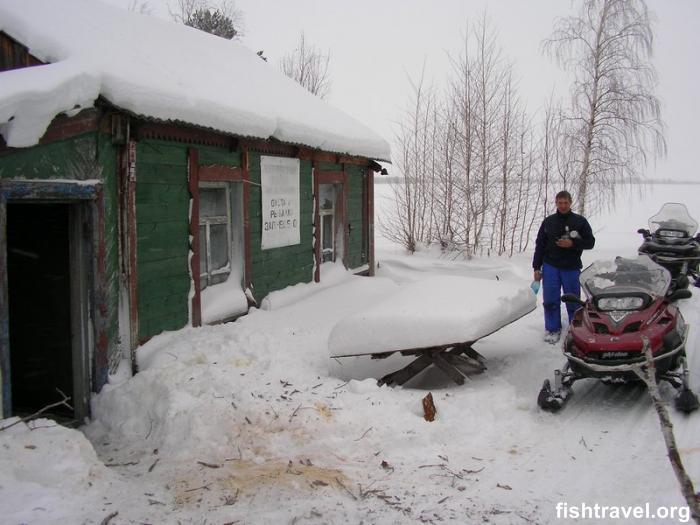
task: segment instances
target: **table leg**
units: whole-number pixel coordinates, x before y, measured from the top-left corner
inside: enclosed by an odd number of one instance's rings
[[[399,370],[384,376],[377,381],[379,386],[386,384],[389,385],[395,384],[402,385],[429,366],[433,362],[429,354],[424,354],[403,368]]]
[[[464,385],[464,376],[461,371],[443,357],[445,353],[441,351],[440,352],[436,352],[431,355],[433,363],[452,379],[455,382],[460,385]]]
[[[476,359],[457,353],[445,352],[443,356],[447,362],[456,367],[465,375],[474,374],[479,374],[487,369],[482,362]]]

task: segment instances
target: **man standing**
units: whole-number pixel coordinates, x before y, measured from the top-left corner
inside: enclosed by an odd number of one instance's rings
[[[583,250],[593,248],[595,241],[590,225],[584,217],[571,211],[572,197],[568,191],[560,191],[556,196],[556,212],[543,220],[538,232],[533,260],[534,281],[543,280],[543,300],[545,323],[545,332],[544,341],[554,344],[559,340],[561,331],[560,292],[580,295],[579,277],[582,266],[581,255]],[[570,322],[578,306],[574,303],[567,303],[568,318]]]

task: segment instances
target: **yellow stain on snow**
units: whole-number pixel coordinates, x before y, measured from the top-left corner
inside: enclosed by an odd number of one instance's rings
[[[249,358],[234,358],[232,361],[232,365],[237,368],[241,368],[250,366],[252,364],[253,360]]]
[[[177,481],[173,488],[175,504],[181,507],[197,504],[205,500],[211,503],[233,498],[241,499],[252,495],[261,490],[305,490],[309,492],[320,490],[328,490],[343,491],[343,485],[348,486],[350,482],[344,473],[339,469],[316,466],[308,460],[287,461],[278,459],[258,463],[251,461],[234,459],[225,461],[217,468],[202,467],[195,475]]]
[[[330,407],[329,407],[325,404],[321,402],[317,402],[314,407],[314,408],[318,413],[324,417],[326,421],[330,421],[332,418],[332,413]]]

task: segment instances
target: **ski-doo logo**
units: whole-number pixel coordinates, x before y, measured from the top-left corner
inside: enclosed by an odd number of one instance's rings
[[[614,352],[603,352],[600,357],[603,359],[621,359],[629,357],[630,354],[627,352],[616,351]]]
[[[614,323],[618,323],[624,319],[629,313],[630,312],[622,311],[612,311],[607,314],[613,319]]]

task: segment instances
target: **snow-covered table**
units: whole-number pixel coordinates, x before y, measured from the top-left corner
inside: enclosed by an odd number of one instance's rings
[[[438,367],[458,384],[464,384],[464,376],[485,370],[484,358],[471,347],[474,343],[511,323],[535,309],[537,299],[529,287],[503,281],[457,276],[438,276],[405,285],[375,305],[341,319],[333,328],[329,337],[329,352],[333,358],[367,355],[379,360],[395,352],[419,356],[407,366],[380,379],[379,384],[403,384],[432,364]]]

